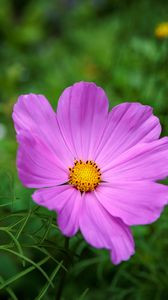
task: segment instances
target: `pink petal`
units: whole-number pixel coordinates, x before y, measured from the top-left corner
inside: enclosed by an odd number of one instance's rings
[[[30,136],[33,135],[37,136],[42,142],[56,154],[57,158],[60,162],[61,165],[67,166],[72,164],[74,158],[70,152],[67,145],[64,141],[61,135],[58,125],[55,113],[49,103],[45,97],[41,95],[30,94],[28,95],[24,95],[19,97],[17,102],[14,107],[13,116],[15,127],[17,134],[21,134],[22,130],[27,131]]]
[[[18,174],[20,179],[25,186],[33,188],[45,187],[54,186],[58,184],[61,184],[68,181],[68,170],[61,166],[54,151],[44,143],[38,137],[31,135],[26,131],[21,131],[23,132],[18,134],[19,148],[18,147],[17,162]]]
[[[62,134],[70,147],[71,150],[76,158],[86,160],[93,159],[94,152],[100,140],[107,120],[108,114],[108,100],[103,90],[99,87],[98,87],[93,83],[80,82],[75,84],[69,88],[65,89],[58,102],[57,116],[59,124]]]
[[[67,236],[71,236],[75,235],[79,228],[79,219],[82,201],[82,198],[80,192],[71,186],[69,185],[61,185],[63,186],[59,186],[51,188],[41,189],[35,192],[32,196],[33,200],[40,205],[41,205],[51,210],[55,210],[58,214],[58,224],[63,234]]]
[[[117,157],[122,153],[132,147],[141,142],[147,142],[152,141],[158,139],[161,131],[161,127],[158,118],[153,115],[152,108],[148,106],[141,105],[140,103],[123,103],[113,108],[109,115],[108,121],[100,143],[98,147],[95,152],[95,158],[98,164],[105,164]]]
[[[114,217],[118,217],[122,219],[125,224],[130,225],[138,225],[147,224],[151,223],[155,221],[159,218],[164,206],[168,203],[168,187],[157,183],[144,181],[137,181],[135,182],[121,182],[110,184],[104,183],[98,187],[95,193],[98,200],[110,214]]]
[[[112,251],[112,260],[114,264],[117,264],[124,260],[129,260],[130,256],[134,254],[134,243],[133,238],[128,226],[126,225],[118,218],[113,217],[105,210],[96,197],[96,194],[92,193],[86,193],[83,198],[82,209],[80,215],[79,223],[80,229],[85,238],[88,243],[97,248],[105,248]]]
[[[103,175],[103,180],[107,182],[116,182],[120,180],[123,181],[148,180],[155,180],[164,179],[168,174],[168,139],[166,137],[150,143],[143,144],[139,144],[131,149],[127,151],[114,160],[112,160],[102,169]]]

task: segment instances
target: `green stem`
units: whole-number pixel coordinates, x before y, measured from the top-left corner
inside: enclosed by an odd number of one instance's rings
[[[62,270],[62,273],[59,286],[58,285],[58,289],[56,293],[56,297],[55,300],[61,300],[63,288],[65,283],[66,275],[66,271],[64,270]],[[65,251],[68,251],[69,247],[69,238],[65,237],[64,247]],[[64,260],[64,265],[66,268],[67,264],[67,257],[65,257]]]

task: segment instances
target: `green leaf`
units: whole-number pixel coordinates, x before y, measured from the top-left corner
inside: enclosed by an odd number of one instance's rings
[[[9,287],[7,287],[6,290],[10,296],[11,296],[12,300],[18,300],[18,299],[11,288]],[[5,283],[5,281],[0,275],[0,281],[1,283]]]
[[[52,282],[45,271],[36,263],[27,257],[10,249],[6,248],[5,248],[2,246],[0,246],[0,250],[3,250],[13,254],[21,258],[22,259],[23,259],[31,264],[40,271],[47,280],[52,287],[53,287],[53,283]],[[0,285],[0,289],[2,288]],[[48,258],[49,260],[49,257]]]
[[[79,300],[83,300],[88,292],[89,290],[89,288],[86,288],[80,297]]]
[[[42,289],[39,294],[34,300],[38,300],[42,299],[42,298],[46,293],[49,287],[49,283],[46,283]],[[56,268],[55,268],[50,277],[51,281],[53,281],[58,272],[62,266],[63,262],[62,260]]]

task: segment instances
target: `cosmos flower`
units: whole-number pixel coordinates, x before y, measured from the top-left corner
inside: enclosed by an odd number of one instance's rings
[[[168,38],[168,22],[165,22],[158,24],[155,30],[155,35],[156,37],[161,39]]]
[[[157,182],[168,175],[168,137],[159,139],[161,128],[158,118],[153,115],[151,107],[142,105],[138,103],[124,103],[116,106],[109,113],[107,97],[102,89],[93,83],[80,82],[66,88],[59,99],[57,111],[55,114],[45,96],[32,94],[20,96],[14,107],[13,117],[19,145],[17,159],[17,165],[19,178],[26,187],[37,189],[32,196],[33,200],[38,204],[57,212],[58,216],[57,221],[60,229],[65,236],[72,237],[79,229],[89,244],[97,248],[105,248],[110,251],[112,262],[117,264],[124,260],[128,260],[134,253],[134,241],[131,233],[130,226],[148,224],[158,219],[168,199],[168,187]]]

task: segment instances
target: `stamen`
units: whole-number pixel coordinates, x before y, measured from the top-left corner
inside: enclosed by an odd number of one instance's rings
[[[87,192],[95,190],[96,187],[100,184],[101,180],[101,174],[100,169],[94,161],[88,160],[85,162],[84,162],[81,160],[77,161],[76,159],[74,162],[74,166],[69,168],[69,184],[70,184],[74,186],[79,190],[82,192]]]

